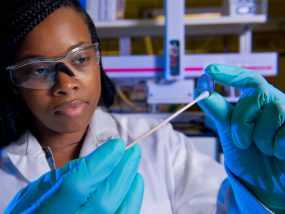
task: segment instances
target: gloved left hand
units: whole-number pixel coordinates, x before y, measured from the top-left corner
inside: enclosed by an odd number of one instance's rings
[[[141,155],[140,148],[136,145],[125,151],[125,145],[122,140],[116,139],[111,139],[87,156],[79,159],[68,162],[63,168],[59,168],[54,171],[49,172],[29,184],[15,196],[6,209],[4,214],[13,214],[24,213],[28,214],[35,213],[45,214],[70,213],[74,214],[99,213],[105,214],[122,213],[139,213],[143,197],[143,191],[144,187],[141,175],[137,172]]]
[[[219,135],[223,148],[226,168],[232,172],[251,192],[271,210],[280,213],[285,213],[285,128],[284,124],[285,118],[285,95],[266,81],[263,77],[255,72],[249,71],[241,68],[223,65],[214,65],[207,66],[205,71],[210,77],[218,83],[229,86],[238,87],[241,91],[241,97],[235,106],[229,103],[219,94],[215,92],[209,97],[198,104],[213,122]],[[197,87],[196,94],[201,92]]]

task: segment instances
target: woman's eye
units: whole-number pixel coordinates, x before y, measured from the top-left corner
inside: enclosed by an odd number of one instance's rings
[[[76,65],[84,65],[89,62],[90,57],[86,56],[80,56],[76,58],[73,60],[73,63]]]
[[[49,73],[49,69],[47,68],[38,68],[34,70],[34,74],[40,76],[44,76],[48,74]]]

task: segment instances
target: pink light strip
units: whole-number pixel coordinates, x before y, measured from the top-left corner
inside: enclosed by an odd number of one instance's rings
[[[128,73],[151,73],[162,72],[164,68],[160,67],[154,67],[152,68],[106,68],[105,71],[109,73],[121,73],[119,72]],[[243,66],[243,68],[256,71],[261,70],[272,70],[272,66]],[[205,69],[202,67],[186,67],[185,70],[185,72],[201,72]]]

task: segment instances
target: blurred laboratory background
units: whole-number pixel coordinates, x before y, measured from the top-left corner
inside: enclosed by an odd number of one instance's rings
[[[265,76],[270,82],[283,91],[285,90],[285,0],[279,0],[83,0],[82,4],[94,20],[101,40],[102,56],[104,69],[116,84],[117,92],[116,102],[110,110],[115,113],[130,114],[134,116],[141,115],[161,120],[191,101],[197,78],[202,74],[204,68],[210,63],[220,63],[241,66]],[[198,149],[214,158],[218,161],[222,161],[222,156],[216,135],[211,124],[201,111],[196,106],[172,121],[173,126],[178,130],[193,138]],[[229,102],[235,103],[240,95],[238,90],[231,88],[220,86],[216,89],[225,96]]]

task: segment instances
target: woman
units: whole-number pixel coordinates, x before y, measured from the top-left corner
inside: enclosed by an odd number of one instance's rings
[[[253,185],[247,175],[256,175],[248,170],[248,164],[235,164],[239,157],[243,157],[245,153],[233,149],[232,140],[224,133],[227,119],[223,113],[230,113],[225,107],[221,113],[210,107],[217,101],[215,95],[200,105],[215,120],[218,130],[223,130],[221,135],[226,158],[226,164],[230,182],[225,182],[217,203],[217,194],[225,174],[221,166],[196,151],[190,139],[172,129],[170,125],[150,137],[131,149],[125,151],[125,144],[155,125],[155,121],[109,114],[104,109],[112,104],[114,93],[114,87],[103,71],[100,56],[100,45],[94,25],[87,14],[80,7],[76,0],[60,0],[16,1],[10,2],[6,23],[7,34],[1,44],[5,51],[0,65],[8,71],[1,72],[2,100],[2,138],[1,143],[4,147],[1,152],[0,161],[0,211],[6,209],[6,213],[36,212],[43,213],[65,212],[70,213],[156,213],[211,213],[215,210],[222,211],[258,211],[267,212],[267,207],[273,210],[272,201],[264,198],[267,192],[262,191],[259,185]],[[239,200],[239,196],[246,196],[248,200]],[[209,67],[209,74],[218,67]],[[279,191],[273,202],[279,201]],[[247,153],[246,158],[252,158],[251,153]],[[256,159],[266,156],[261,153]],[[228,149],[231,156],[227,159]],[[280,210],[284,208],[277,203]]]

